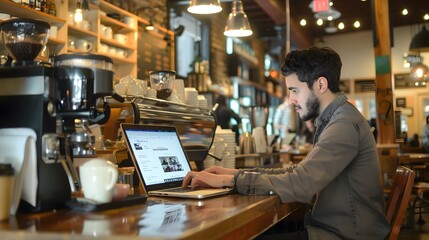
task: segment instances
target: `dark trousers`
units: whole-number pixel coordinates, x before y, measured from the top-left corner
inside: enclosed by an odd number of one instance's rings
[[[308,235],[307,231],[304,227],[303,221],[301,220],[283,220],[278,223],[256,238],[256,240],[308,240]]]

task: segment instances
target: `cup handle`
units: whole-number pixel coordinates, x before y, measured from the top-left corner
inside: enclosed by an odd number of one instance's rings
[[[111,182],[106,186],[106,190],[109,191],[114,188],[114,187],[118,180],[118,172],[117,168],[111,167],[110,166],[108,170],[111,175]]]
[[[88,42],[88,43],[87,47],[88,45],[87,50],[88,52],[92,50],[93,48],[93,43],[92,42]]]

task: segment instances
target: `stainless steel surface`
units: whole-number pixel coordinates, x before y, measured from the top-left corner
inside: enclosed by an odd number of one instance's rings
[[[128,98],[128,101],[124,103],[118,103],[113,99],[109,99],[109,105],[113,108],[119,108],[123,106],[123,111],[134,112],[134,122],[142,124],[175,126],[178,131],[180,137],[183,145],[188,156],[191,161],[203,161],[206,157],[211,146],[214,137],[216,126],[215,118],[212,114],[211,109],[207,109],[199,108],[183,104],[169,102],[164,100],[141,97]],[[126,119],[118,119],[115,121],[119,124]],[[134,109],[129,109],[131,105]]]

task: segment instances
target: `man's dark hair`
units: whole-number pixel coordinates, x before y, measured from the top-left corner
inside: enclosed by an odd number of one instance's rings
[[[226,97],[222,95],[219,95],[216,101],[216,103],[217,103],[221,106],[226,106]]]
[[[333,50],[327,47],[320,48],[316,47],[312,47],[304,50],[295,50],[288,53],[281,68],[282,75],[287,76],[295,73],[297,76],[299,81],[306,82],[309,88],[312,89],[313,83],[320,77],[325,77],[328,81],[328,88],[334,93],[340,91],[340,79],[342,63],[339,55]]]

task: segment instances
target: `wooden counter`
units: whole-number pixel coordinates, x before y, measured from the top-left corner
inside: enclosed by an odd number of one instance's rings
[[[298,203],[280,204],[278,196],[248,196],[237,194],[229,195],[202,200],[194,200],[171,198],[159,198],[151,197],[143,204],[130,207],[99,212],[80,213],[67,210],[53,213],[20,214],[5,221],[0,222],[0,239],[27,239],[36,240],[41,239],[45,240],[54,239],[89,239],[102,236],[103,239],[236,239],[249,239],[258,235],[277,222],[293,213],[303,205]]]

